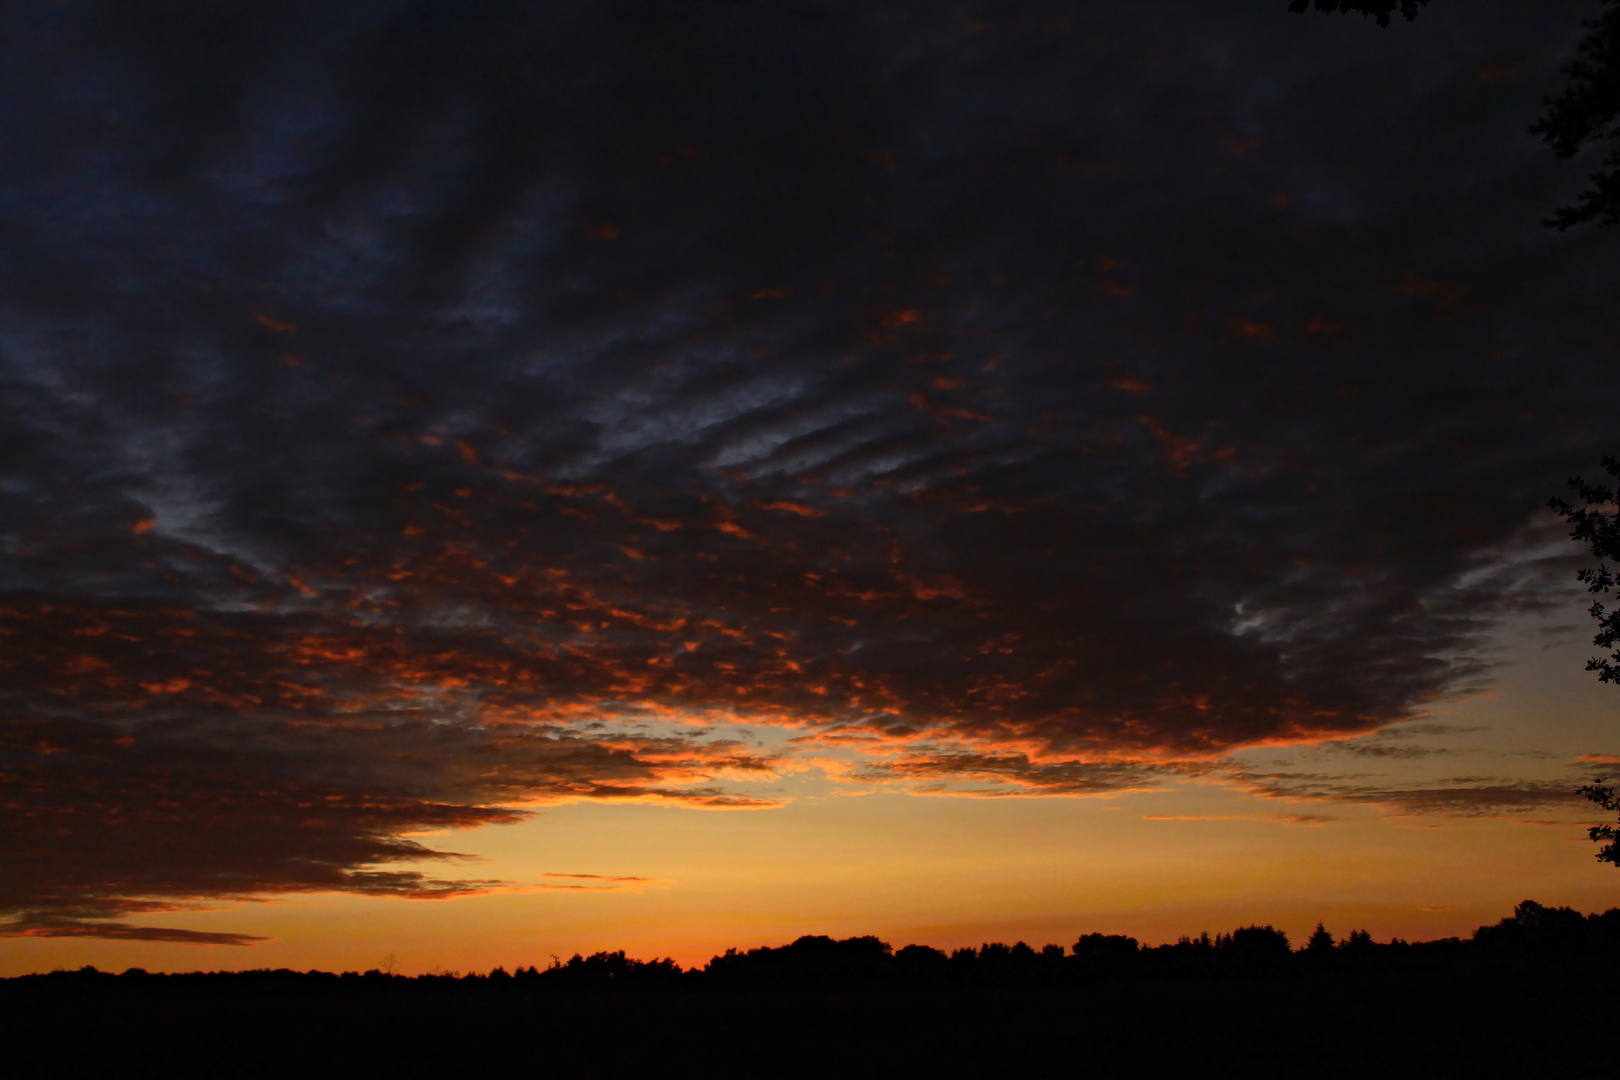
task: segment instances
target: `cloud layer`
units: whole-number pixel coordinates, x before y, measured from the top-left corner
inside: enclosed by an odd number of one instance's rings
[[[1367,733],[1480,672],[1476,641],[1493,620],[1545,597],[1530,514],[1563,479],[1609,450],[1620,332],[1611,304],[1612,239],[1542,232],[1535,223],[1579,181],[1524,133],[1575,32],[1582,5],[1483,3],[1389,29],[1254,4],[516,4],[13,5],[4,12],[0,184],[0,784],[0,903],[23,933],[172,933],[101,922],[169,903],[325,889],[433,898],[501,884],[379,866],[454,859],[409,834],[515,820],[529,806],[572,798],[652,799],[713,808],[771,805],[744,782],[775,775],[777,755],[714,734],[715,722],[785,726],[807,741],[872,749],[871,775],[1074,794],[1141,786],[1165,763],[1209,761],[1237,747]]]

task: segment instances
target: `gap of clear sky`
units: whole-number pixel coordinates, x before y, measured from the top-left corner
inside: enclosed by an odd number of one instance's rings
[[[1615,691],[1582,672],[1591,632],[1574,571],[1584,560],[1544,501],[1617,447],[1616,233],[1540,226],[1586,176],[1527,133],[1594,3],[1437,2],[1412,24],[1291,14],[1278,2],[874,3],[43,3],[0,13],[0,675],[0,976],[67,966],[232,967],[479,969],[607,948],[698,963],[719,950],[825,933],[951,946],[1113,931],[1155,942],[1255,922],[1420,939],[1467,932],[1525,900],[1607,909],[1620,878],[1592,858],[1578,786],[1616,767]]]

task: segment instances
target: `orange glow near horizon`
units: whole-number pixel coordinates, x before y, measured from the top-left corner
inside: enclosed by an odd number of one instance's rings
[[[412,832],[444,849],[477,853],[466,868],[506,884],[414,901],[313,892],[266,897],[267,902],[196,901],[138,916],[141,926],[268,937],[248,948],[73,937],[24,936],[0,940],[0,975],[83,965],[160,970],[267,967],[364,969],[392,954],[406,973],[549,963],[549,956],[617,949],[697,966],[725,948],[784,943],[804,933],[877,934],[897,946],[915,942],[947,949],[997,940],[1068,944],[1082,932],[1127,933],[1152,943],[1253,923],[1272,923],[1300,942],[1319,919],[1340,935],[1365,927],[1380,939],[1464,935],[1528,898],[1595,911],[1613,905],[1612,869],[1596,865],[1584,837],[1585,807],[1440,814],[1418,802],[1406,809],[1356,791],[1277,790],[1275,754],[1334,753],[1333,747],[1299,743],[1252,747],[1210,768],[1139,785],[1054,798],[1016,785],[989,792],[971,773],[943,786],[892,772],[872,774],[862,762],[892,763],[890,742],[845,742],[839,755],[772,756],[770,728],[738,729],[734,744],[770,763],[735,772],[744,789],[713,802],[647,793],[526,801],[532,816],[512,824]],[[1590,749],[1611,710],[1601,687],[1569,684],[1555,656],[1519,664],[1499,692],[1459,701],[1419,722],[1478,732],[1479,754],[1509,753],[1526,730],[1572,750],[1547,771],[1611,764],[1617,755]],[[713,782],[704,764],[672,750],[652,753],[691,783]],[[1423,763],[1422,741],[1397,744],[1410,761]],[[1433,769],[1419,768],[1410,790],[1427,792]],[[739,809],[726,815],[685,813],[692,808]],[[1359,752],[1386,747],[1375,739],[1351,744]],[[614,745],[627,748],[647,743],[621,736]]]

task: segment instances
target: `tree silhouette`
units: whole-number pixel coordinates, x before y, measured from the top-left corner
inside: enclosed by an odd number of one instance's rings
[[[1099,933],[1089,933],[1081,936],[1072,947],[1073,955],[1080,957],[1104,957],[1133,956],[1139,951],[1139,943],[1136,938],[1124,935],[1106,935]]]
[[[1620,581],[1606,560],[1620,561],[1620,505],[1616,507],[1617,488],[1585,483],[1583,476],[1569,479],[1568,486],[1579,494],[1584,505],[1579,506],[1554,496],[1547,505],[1572,525],[1571,539],[1587,543],[1599,565],[1578,570],[1577,577],[1593,594],[1608,594]],[[1620,608],[1609,610],[1595,599],[1589,611],[1599,627],[1592,643],[1611,652],[1608,656],[1590,657],[1585,670],[1596,671],[1601,682],[1620,682]],[[1620,866],[1620,829],[1616,823],[1589,827],[1589,839],[1602,844],[1595,858]],[[1620,795],[1600,777],[1596,782],[1582,787],[1579,793],[1607,812],[1620,813]],[[1620,482],[1620,458],[1604,457],[1602,467],[1615,480]],[[1604,512],[1609,506],[1616,506],[1613,513]]]
[[[1318,11],[1345,13],[1357,12],[1375,17],[1380,26],[1388,26],[1391,14],[1398,8],[1408,21],[1415,19],[1419,9],[1427,4],[1428,0],[1314,0],[1314,7]],[[1289,10],[1295,13],[1304,13],[1312,8],[1313,0],[1293,0]]]
[[[1503,919],[1493,926],[1480,926],[1474,931],[1473,941],[1483,946],[1497,948],[1532,949],[1543,952],[1578,950],[1591,944],[1589,919],[1568,906],[1548,907],[1531,900],[1518,903],[1513,916]],[[1598,925],[1603,917],[1593,916],[1592,925]]]
[[[1577,45],[1575,56],[1561,68],[1568,81],[1561,93],[1545,100],[1549,110],[1528,130],[1542,137],[1561,159],[1570,159],[1589,144],[1608,139],[1617,143],[1591,178],[1592,187],[1578,195],[1575,205],[1558,208],[1544,223],[1561,231],[1591,221],[1601,225],[1620,223],[1620,0],[1599,0],[1606,9],[1582,24],[1585,34]],[[1388,26],[1391,14],[1398,9],[1409,22],[1429,0],[1292,0],[1288,9],[1296,14],[1313,10],[1346,14],[1355,12],[1374,17],[1380,26]]]
[[[1607,10],[1582,24],[1587,33],[1578,44],[1576,55],[1561,69],[1570,81],[1559,95],[1548,100],[1549,112],[1531,127],[1531,132],[1542,136],[1560,158],[1570,159],[1587,144],[1603,139],[1617,141],[1598,171],[1590,177],[1593,187],[1581,193],[1575,206],[1559,208],[1547,223],[1561,230],[1595,220],[1600,224],[1620,224],[1620,0],[1604,0]]]
[[[1113,974],[1130,969],[1138,959],[1140,947],[1137,938],[1124,935],[1106,935],[1099,933],[1088,933],[1081,936],[1072,947],[1072,953],[1079,965],[1088,971],[1100,974]]]
[[[1218,946],[1226,951],[1230,960],[1242,968],[1268,967],[1286,963],[1293,953],[1285,933],[1269,925],[1252,925],[1235,929],[1230,935],[1221,935]]]
[[[1588,586],[1588,592],[1604,595],[1616,587],[1618,579],[1606,560],[1620,561],[1620,508],[1609,514],[1604,509],[1616,503],[1616,488],[1586,483],[1583,477],[1572,477],[1567,485],[1579,494],[1585,506],[1577,506],[1562,498],[1554,497],[1546,504],[1572,525],[1571,539],[1587,543],[1599,565],[1578,570],[1577,578]],[[1592,642],[1599,647],[1612,650],[1610,656],[1589,658],[1586,670],[1596,671],[1601,682],[1620,682],[1620,609],[1606,610],[1602,602],[1594,600],[1589,612],[1598,624],[1599,630]],[[1603,469],[1620,482],[1620,459],[1608,455],[1602,460]]]
[[[1589,838],[1594,842],[1604,844],[1594,856],[1599,860],[1620,866],[1620,828],[1616,824],[1595,825],[1588,829]],[[1620,812],[1620,798],[1613,787],[1605,784],[1601,778],[1596,783],[1583,786],[1578,792],[1607,812]]]

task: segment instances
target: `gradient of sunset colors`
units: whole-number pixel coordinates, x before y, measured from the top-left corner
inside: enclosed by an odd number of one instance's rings
[[[1615,236],[1539,225],[1584,177],[1527,134],[1590,4],[1439,3],[1412,25],[1287,14],[1285,3],[673,4],[398,2],[137,5],[35,2],[0,13],[0,213],[9,237],[0,290],[0,976],[62,967],[483,969],[611,948],[698,964],[715,952],[826,932],[946,946],[1124,932],[1152,942],[1249,923],[1430,939],[1498,920],[1519,900],[1610,908],[1620,877],[1593,859],[1579,786],[1620,767],[1615,690],[1591,679],[1581,551],[1543,504],[1614,445],[1620,326],[1612,300]]]

